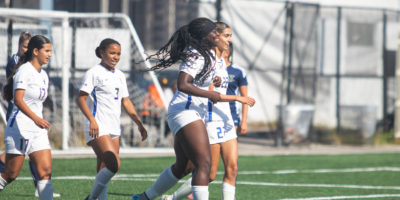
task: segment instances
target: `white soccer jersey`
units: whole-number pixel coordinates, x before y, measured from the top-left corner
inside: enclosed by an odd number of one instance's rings
[[[203,97],[193,96],[177,90],[169,104],[168,111],[168,122],[170,127],[174,134],[187,124],[200,119],[204,120],[204,117],[207,111],[207,105],[208,99]],[[200,55],[188,61],[181,63],[180,67],[180,71],[184,72],[190,75],[194,78],[200,73],[203,67],[205,59]],[[208,88],[211,84],[214,78],[215,74],[215,67],[216,63],[214,59],[211,59],[211,64],[212,66],[210,74],[204,82],[204,83],[200,85],[195,83],[193,84],[197,87],[204,90],[208,90]],[[197,51],[193,49],[190,50],[196,53]],[[215,52],[212,51],[212,52],[215,57]]]
[[[37,71],[34,67],[30,62],[27,62],[18,68],[13,78],[13,96],[16,89],[21,89],[25,90],[23,100],[30,109],[39,117],[43,118],[43,103],[48,95],[48,89],[49,79],[46,72],[43,70]],[[14,99],[12,99],[13,110],[8,121],[6,130],[11,129],[25,130],[33,132],[42,131],[47,131],[39,127],[34,123],[34,121],[22,112],[19,109],[14,103]]]
[[[215,104],[208,100],[208,109],[207,116],[205,121],[207,130],[209,137],[210,144],[221,143],[236,138],[236,133],[235,128],[231,114],[229,102],[219,102]],[[216,76],[219,76],[221,79],[221,87],[213,87],[213,90],[218,92],[222,94],[226,94],[228,86],[229,81],[229,77],[228,73],[226,69],[226,65],[225,60],[221,58],[219,62],[217,62],[222,64],[217,65],[216,70]]]
[[[177,90],[172,99],[169,106],[169,112],[173,112],[193,108],[200,107],[203,109],[207,105],[208,99],[203,97],[192,96],[178,90]],[[203,67],[204,63],[204,59],[200,54],[199,57],[190,61],[184,62],[180,65],[180,70],[190,75],[194,78],[200,73]],[[211,65],[213,65],[212,71],[202,85],[194,84],[197,87],[204,90],[208,90],[208,88],[211,84],[214,78],[215,74],[215,61],[211,59]],[[191,51],[197,52],[195,49]],[[214,55],[215,57],[215,53],[213,51]]]
[[[83,79],[83,82],[80,90],[89,94],[87,101],[90,111],[95,118],[99,128],[99,135],[109,134],[116,135],[120,135],[121,130],[120,127],[121,103],[122,98],[128,97],[129,95],[127,87],[125,74],[119,70],[111,71],[99,64],[98,64],[87,71]],[[86,119],[85,127],[84,128],[85,134],[89,134],[90,122]]]

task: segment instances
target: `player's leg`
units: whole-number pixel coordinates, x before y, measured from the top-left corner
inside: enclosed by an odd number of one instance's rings
[[[24,161],[25,156],[24,155],[14,154],[6,154],[6,164],[4,172],[0,174],[0,191],[4,189],[6,185],[10,183],[16,179],[20,171]]]
[[[210,171],[211,161],[211,157],[209,141],[205,125],[201,120],[199,120],[189,124],[182,128],[181,134],[177,134],[176,137],[181,147],[187,156],[192,162],[194,166],[194,170],[192,176],[192,192],[195,199],[208,199],[209,194],[208,191],[208,186]]]
[[[210,172],[210,176],[209,181],[211,182],[215,180],[217,174],[219,162],[221,150],[221,144],[219,143],[215,144],[210,145],[211,155],[212,158]]]
[[[238,168],[238,146],[237,139],[233,139],[226,142],[222,143],[221,144],[221,153],[225,171],[223,180],[222,191],[222,199],[225,200],[233,200],[235,197],[235,187]]]
[[[52,167],[51,150],[49,149],[42,149],[44,150],[34,151],[35,152],[29,154],[29,158],[33,163],[35,165],[38,176],[37,189],[38,189],[39,197],[42,200],[49,199],[53,199],[53,189],[51,179]]]
[[[163,170],[163,171],[152,186],[145,191],[145,192],[138,196],[136,198],[141,200],[144,199],[154,199],[167,191],[171,188],[182,178],[192,171],[194,168],[193,164],[189,160],[186,153],[182,148],[179,140],[177,136],[175,136],[174,144],[174,148],[176,156],[176,162],[171,166]],[[182,134],[180,130],[176,135]],[[135,194],[132,198],[135,199]]]
[[[119,155],[120,143],[120,138],[119,136],[117,137],[112,138],[112,143],[113,143],[118,155]],[[107,200],[107,197],[108,183],[105,186],[105,187],[98,197],[98,200]],[[106,167],[105,163],[101,160],[102,159],[97,158],[97,172],[98,172],[102,169]]]
[[[93,149],[97,157],[100,158],[101,162],[104,162],[105,167],[99,170],[96,176],[92,189],[91,193],[88,199],[97,199],[109,181],[115,174],[119,170],[120,166],[120,161],[118,151],[115,146],[110,136],[111,135],[103,135],[98,138],[93,140],[88,143]]]

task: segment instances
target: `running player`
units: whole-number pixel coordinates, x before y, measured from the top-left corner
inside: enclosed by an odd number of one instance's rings
[[[176,184],[178,180],[185,176],[192,171],[191,162],[194,167],[192,178],[192,191],[194,199],[198,200],[208,199],[209,195],[208,190],[209,177],[211,161],[211,157],[207,132],[204,122],[207,112],[208,98],[214,103],[221,101],[230,101],[239,100],[244,103],[253,104],[254,100],[250,98],[245,98],[239,99],[235,96],[224,95],[214,91],[207,91],[213,80],[222,80],[220,79],[215,79],[215,73],[216,65],[221,65],[222,62],[217,62],[215,52],[215,48],[219,41],[218,34],[215,23],[206,18],[197,18],[192,21],[175,32],[167,44],[156,53],[156,56],[161,57],[152,69],[166,68],[178,61],[182,61],[178,78],[178,89],[170,103],[168,111],[168,122],[171,129],[175,136],[175,141],[174,146],[176,157],[176,162],[172,166],[165,169],[153,185],[142,194],[136,194],[132,196],[132,200],[141,200],[154,199],[165,192]]]
[[[92,147],[97,157],[97,174],[90,194],[86,199],[92,200],[96,199],[103,200],[107,199],[107,194],[108,182],[120,168],[120,162],[119,153],[121,132],[120,125],[121,105],[138,127],[142,137],[142,141],[147,138],[147,132],[144,127],[137,114],[134,106],[129,98],[125,75],[116,66],[120,60],[121,50],[120,44],[115,40],[107,38],[102,41],[95,51],[97,57],[101,58],[101,62],[87,71],[83,79],[83,83],[78,96],[78,104],[81,110],[87,119],[85,124],[84,131],[85,137],[88,145]]]
[[[225,169],[222,187],[222,200],[233,200],[235,197],[235,185],[238,166],[237,167],[238,157],[238,148],[236,130],[232,118],[229,103],[225,102],[214,104],[210,101],[208,104],[208,115],[205,121],[209,139],[212,158],[210,174],[210,182],[215,180],[218,168],[220,156],[221,154]],[[222,82],[220,87],[215,87],[209,88],[222,94],[226,94],[229,81],[229,77],[226,69],[226,65],[223,56],[224,52],[227,51],[231,42],[232,31],[228,25],[222,22],[217,22],[216,24],[219,35],[219,41],[216,50],[217,59],[224,64],[217,69],[216,74],[221,77]],[[160,199],[165,200],[180,200],[190,194],[190,178],[172,195],[165,195]]]
[[[42,66],[48,63],[51,56],[52,46],[49,39],[41,35],[36,35],[29,40],[27,52],[20,58],[18,64],[15,68],[15,72],[10,75],[4,88],[3,95],[4,99],[12,102],[13,110],[12,108],[11,116],[8,120],[4,135],[4,139],[6,155],[6,164],[5,171],[0,176],[0,191],[4,189],[6,185],[15,180],[19,173],[24,162],[25,154],[28,154],[30,159],[35,165],[38,176],[37,189],[41,200],[53,199],[53,189],[51,179],[51,149],[48,137],[47,129],[50,127],[50,123],[44,119],[42,114],[43,108],[43,104],[48,94],[48,88],[49,80],[46,72],[42,70]]]

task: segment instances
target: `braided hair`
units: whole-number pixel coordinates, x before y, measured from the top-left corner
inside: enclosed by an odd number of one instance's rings
[[[206,39],[207,35],[216,28],[216,24],[209,19],[205,18],[196,18],[187,25],[183,26],[176,31],[171,37],[167,43],[162,47],[154,54],[148,57],[147,59],[155,58],[156,64],[149,70],[155,70],[168,68],[178,61],[188,62],[201,56],[204,58],[204,64],[202,69],[200,73],[194,78],[194,82],[202,85],[210,74],[212,70],[211,64],[214,57],[210,51],[215,45],[210,41]],[[197,50],[197,52],[190,50],[190,48]]]
[[[46,44],[51,43],[49,39],[42,35],[37,35],[33,37],[32,37],[29,42],[27,51],[21,56],[17,64],[14,68],[12,73],[11,74],[7,79],[7,83],[6,84],[3,88],[3,90],[2,94],[4,99],[8,101],[11,101],[13,97],[13,77],[15,74],[17,69],[23,64],[29,61],[33,58],[33,51],[35,48],[39,50]]]

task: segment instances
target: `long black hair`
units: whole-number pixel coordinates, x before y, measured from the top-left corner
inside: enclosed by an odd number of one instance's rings
[[[49,39],[42,35],[37,35],[33,37],[32,37],[29,42],[27,51],[21,56],[17,64],[14,68],[12,74],[7,78],[7,82],[3,89],[2,95],[5,100],[10,101],[13,97],[13,76],[14,76],[17,69],[23,64],[29,61],[33,58],[33,50],[36,49],[40,50],[44,45],[45,44],[51,43]]]
[[[209,75],[212,70],[211,62],[214,57],[210,51],[215,46],[212,42],[205,39],[208,34],[216,28],[216,24],[207,18],[196,18],[187,25],[183,26],[176,31],[171,37],[167,43],[162,47],[154,54],[149,56],[147,59],[151,59],[152,58],[156,60],[156,63],[150,70],[164,69],[169,67],[178,61],[189,62],[194,58],[200,56],[204,57],[204,64],[202,69],[200,73],[195,76],[194,82],[202,84]],[[190,47],[198,51],[194,52],[189,49]]]

